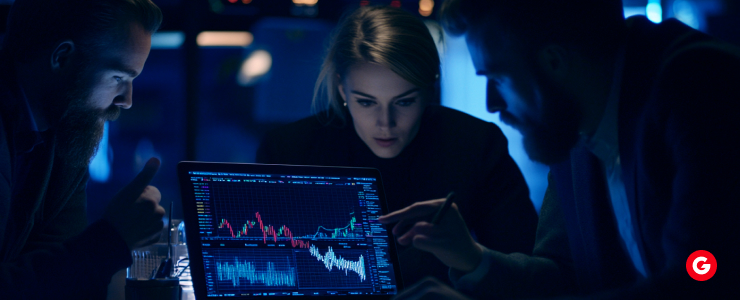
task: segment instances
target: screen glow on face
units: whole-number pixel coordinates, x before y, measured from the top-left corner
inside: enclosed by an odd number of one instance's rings
[[[340,93],[346,102],[357,134],[376,156],[383,158],[393,158],[400,154],[405,147],[412,141],[418,131],[424,109],[424,105],[420,88],[409,82],[388,68],[377,64],[363,63],[354,66],[348,70],[339,87]]]

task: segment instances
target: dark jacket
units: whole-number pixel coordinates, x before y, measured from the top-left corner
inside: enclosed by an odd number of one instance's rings
[[[13,77],[14,71],[7,62],[2,64],[0,79],[0,294],[3,299],[105,299],[107,285],[115,272],[131,264],[131,257],[127,245],[111,225],[101,220],[87,227],[85,187],[88,179],[87,170],[68,170],[59,158],[54,156],[55,141],[53,128],[39,134],[40,143],[28,142],[33,132],[27,132],[21,123],[27,115],[21,90]]]
[[[348,117],[348,125],[341,126],[337,122],[324,126],[313,116],[276,130],[267,135],[257,153],[257,162],[269,163],[367,167],[378,168],[381,172],[390,211],[398,210],[415,202],[445,197],[452,190],[459,196],[456,201],[469,228],[482,244],[505,253],[517,252],[530,253],[532,249],[537,216],[529,197],[528,188],[517,166],[508,154],[507,141],[497,126],[448,108],[432,105],[425,110],[417,136],[396,158],[386,159],[376,157],[357,135]],[[431,254],[409,247],[400,247],[399,254],[404,284],[412,284],[425,276],[432,275],[446,281],[448,269]]]
[[[621,242],[608,194],[604,172],[597,158],[582,145],[574,149],[569,160],[551,166],[551,180],[541,212],[536,246],[532,257],[492,253],[491,270],[475,291],[480,297],[539,296],[574,294],[604,299],[738,299],[740,291],[737,287],[739,265],[737,251],[740,240],[740,224],[737,220],[740,196],[740,157],[737,153],[740,140],[740,51],[671,19],[657,25],[640,16],[628,19],[628,35],[618,114],[618,135],[622,174],[638,247],[646,268],[647,278],[639,276]],[[703,282],[693,280],[686,271],[689,255],[698,250],[707,250],[717,258],[716,273],[713,278]]]

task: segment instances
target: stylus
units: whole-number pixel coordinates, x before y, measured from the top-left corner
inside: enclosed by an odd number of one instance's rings
[[[438,224],[449,209],[454,201],[454,197],[455,195],[454,191],[448,194],[444,203],[438,210],[434,216],[431,222],[434,226]]]

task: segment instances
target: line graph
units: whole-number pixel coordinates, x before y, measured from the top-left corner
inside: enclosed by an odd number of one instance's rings
[[[330,229],[320,225],[315,234],[302,237],[315,239],[322,238],[328,238],[335,239],[344,237],[351,238],[361,238],[365,236],[362,230],[362,225],[357,223],[357,220],[354,215],[354,212],[351,212],[352,217],[347,225],[343,227]]]
[[[331,246],[328,247],[328,251],[324,255],[320,254],[318,248],[314,245],[312,245],[309,250],[311,255],[315,257],[318,261],[323,262],[327,270],[332,271],[335,267],[340,270],[344,271],[345,275],[348,275],[348,271],[352,271],[358,274],[361,281],[364,281],[366,278],[364,260],[361,254],[358,261],[354,261],[346,260],[340,256],[335,255]]]
[[[341,289],[362,288],[367,288],[371,286],[371,282],[367,277],[368,267],[366,263],[367,255],[367,250],[355,249],[337,249],[330,247],[320,249],[312,244],[310,249],[294,250],[297,264],[300,267],[297,269],[298,279],[302,288],[337,288]]]

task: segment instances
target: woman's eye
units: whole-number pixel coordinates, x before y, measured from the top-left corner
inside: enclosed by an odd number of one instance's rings
[[[397,101],[396,104],[400,106],[409,106],[416,102],[416,99],[412,98],[410,99],[402,99]]]
[[[123,81],[123,78],[119,76],[114,76],[114,80],[115,78],[116,82],[120,82],[119,83]]]
[[[364,107],[366,107],[370,106],[374,104],[374,101],[361,99],[359,99],[358,98],[357,103]]]

